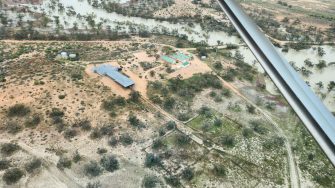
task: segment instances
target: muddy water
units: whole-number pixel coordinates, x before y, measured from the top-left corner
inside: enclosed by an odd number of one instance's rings
[[[61,25],[62,23],[65,29],[73,28],[73,23],[77,22],[79,28],[85,29],[89,29],[88,25],[85,19],[80,20],[75,16],[67,16],[66,13],[67,7],[73,7],[74,11],[82,16],[93,15],[96,23],[103,22],[104,26],[109,25],[113,28],[119,31],[129,31],[128,25],[135,24],[143,28],[143,27],[149,30],[157,29],[160,31],[165,30],[171,34],[174,30],[178,33],[187,35],[189,40],[196,42],[204,41],[211,45],[217,45],[217,41],[221,41],[225,44],[229,43],[238,44],[241,42],[236,36],[229,36],[224,32],[207,32],[202,29],[198,23],[191,27],[183,23],[172,23],[164,21],[159,21],[152,19],[147,19],[136,17],[129,17],[114,13],[109,13],[101,9],[96,9],[89,5],[87,1],[70,0],[59,0],[59,2],[63,4],[65,8],[65,12],[63,13],[58,12],[56,7],[55,11],[49,7],[49,1],[44,1],[43,5],[28,5],[33,12],[45,12],[52,18],[55,16],[59,16]],[[288,53],[282,53],[279,48],[278,51],[289,61],[295,62],[296,66],[300,68],[303,66],[306,59],[310,59],[315,64],[319,62],[319,60],[324,60],[328,63],[335,62],[335,48],[330,46],[322,46],[326,53],[324,57],[319,57],[315,48],[297,51],[290,49]],[[326,88],[328,83],[331,81],[335,81],[335,65],[326,68],[322,71],[316,70],[316,68],[309,69],[314,73],[309,78],[303,77],[303,79],[310,82],[314,90],[315,88],[315,83],[322,81]],[[247,63],[254,64],[255,58],[248,48],[241,48],[239,49],[244,56]],[[273,93],[276,92],[272,82],[268,80],[268,90]],[[259,71],[264,72],[261,66],[257,62],[255,65]],[[333,103],[326,106],[330,106],[335,111],[335,104]],[[125,3],[129,0],[120,0],[120,2]],[[119,27],[120,23],[124,26]],[[331,99],[327,99],[326,100],[331,101]]]

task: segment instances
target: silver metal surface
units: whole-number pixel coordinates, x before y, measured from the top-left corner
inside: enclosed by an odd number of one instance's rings
[[[249,47],[264,69],[283,95],[318,143],[333,165],[335,166],[335,118],[329,111],[322,102],[313,92],[309,87],[300,77],[286,60],[279,54],[271,43],[260,30],[257,26],[234,0],[218,0],[222,8],[238,32]]]

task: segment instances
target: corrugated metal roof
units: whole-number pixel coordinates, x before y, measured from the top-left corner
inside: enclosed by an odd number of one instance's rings
[[[119,69],[120,68],[109,65],[100,65],[93,68],[93,71],[101,75],[105,75],[109,77],[124,87],[128,87],[135,84],[132,80],[119,72],[118,71]]]

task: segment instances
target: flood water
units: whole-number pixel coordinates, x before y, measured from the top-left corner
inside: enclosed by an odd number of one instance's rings
[[[49,17],[58,16],[65,29],[73,28],[73,23],[77,22],[79,28],[88,29],[87,22],[84,17],[81,21],[75,16],[67,16],[66,13],[67,7],[72,7],[75,12],[83,16],[92,15],[96,23],[103,22],[104,27],[108,25],[121,31],[129,31],[129,25],[134,25],[151,30],[155,29],[161,31],[165,30],[171,33],[174,32],[187,35],[190,41],[199,42],[204,41],[211,45],[217,45],[217,41],[220,41],[224,44],[240,44],[241,40],[234,36],[230,36],[224,32],[208,32],[203,30],[199,24],[195,24],[191,27],[183,23],[172,23],[165,21],[160,21],[153,19],[146,19],[138,17],[131,17],[125,16],[115,13],[109,13],[101,9],[96,9],[89,5],[87,1],[69,0],[59,0],[59,2],[63,4],[65,8],[64,14],[56,10],[58,9],[52,10],[49,5],[49,1],[44,1],[43,5],[28,5],[33,12],[45,12]],[[307,59],[311,60],[316,65],[320,60],[324,60],[328,63],[335,62],[335,47],[324,45],[323,47],[326,53],[323,57],[319,57],[317,53],[316,47],[310,49],[298,51],[291,49],[286,53],[281,52],[281,48],[277,50],[290,62],[291,61],[295,62],[295,65],[300,68],[304,66],[304,61]],[[335,65],[331,65],[321,71],[314,68],[309,68],[314,73],[307,78],[301,77],[305,80],[309,82],[314,90],[317,82],[323,82],[325,89],[327,88],[327,84],[331,81],[335,81]],[[245,47],[242,47],[238,50],[244,55],[246,63],[253,65],[253,63],[260,72],[265,72],[258,63],[254,64],[255,58],[249,49]],[[326,98],[326,102],[328,107],[335,111],[335,105],[331,105],[334,99],[331,96]],[[275,88],[271,81],[267,80],[268,85],[267,88],[271,93],[276,93]],[[129,0],[119,0],[125,3]]]

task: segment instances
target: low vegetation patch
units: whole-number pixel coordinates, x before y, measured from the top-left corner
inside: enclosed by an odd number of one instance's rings
[[[102,172],[103,170],[96,161],[90,161],[89,163],[84,166],[84,171],[86,175],[93,177],[99,176]]]
[[[113,172],[119,169],[119,163],[116,157],[112,155],[110,156],[103,156],[101,160],[100,161],[101,166],[106,170],[106,171]]]
[[[14,117],[14,116],[18,117],[22,117],[25,116],[30,113],[30,108],[26,106],[23,104],[16,104],[13,106],[9,107],[8,111],[7,113],[9,117]]]
[[[42,161],[39,159],[36,158],[26,164],[25,167],[26,171],[30,173],[31,173],[39,169],[42,165]]]
[[[11,185],[17,182],[24,176],[24,172],[21,169],[17,168],[14,168],[6,170],[3,176],[3,180],[5,181],[7,185]]]
[[[20,149],[19,145],[18,145],[15,143],[6,143],[1,145],[1,150],[0,150],[3,155],[9,156],[11,155]]]

